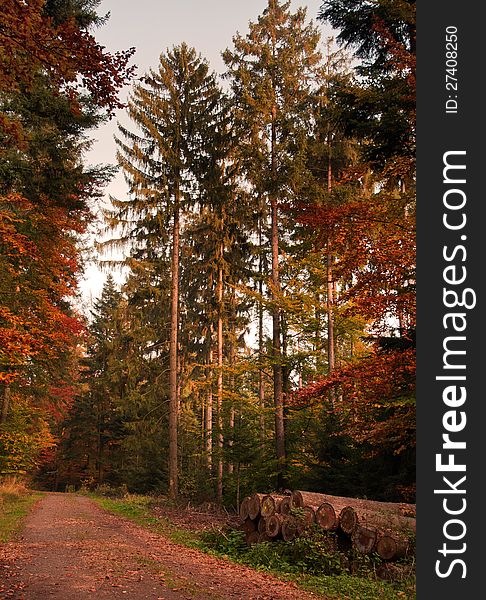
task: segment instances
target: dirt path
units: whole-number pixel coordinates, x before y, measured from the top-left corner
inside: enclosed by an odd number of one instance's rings
[[[215,558],[173,543],[160,535],[154,534],[124,519],[105,512],[88,498],[66,494],[48,494],[39,503],[26,521],[22,539],[19,543],[0,546],[0,599],[35,600],[51,599],[60,600],[128,598],[134,600],[157,599],[172,600],[193,599],[224,600],[229,599],[252,600],[315,600],[317,596],[305,593],[289,583],[281,582],[271,576]]]

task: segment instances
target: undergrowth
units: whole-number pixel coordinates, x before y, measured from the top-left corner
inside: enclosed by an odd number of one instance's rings
[[[410,562],[387,564],[378,557],[359,554],[349,549],[342,549],[338,537],[333,534],[328,535],[316,528],[305,537],[301,537],[291,542],[276,541],[250,545],[246,545],[244,533],[238,530],[227,528],[195,533],[176,526],[167,518],[154,516],[153,509],[161,504],[159,498],[148,496],[112,494],[107,490],[100,490],[104,495],[92,495],[102,507],[168,537],[173,541],[240,564],[271,573],[283,579],[294,581],[301,587],[318,594],[329,600],[413,600],[415,596],[414,565]]]
[[[251,567],[276,574],[298,582],[302,587],[337,600],[386,600],[411,599],[415,598],[415,584],[412,565],[403,563],[389,566],[378,557],[359,554],[352,550],[344,551],[337,548],[338,542],[333,534],[328,535],[316,530],[305,537],[301,537],[289,542],[277,541],[247,545],[243,532],[236,530],[203,532],[200,537],[200,548]],[[387,573],[389,577],[393,577],[395,581],[385,581],[380,578]]]
[[[21,527],[23,518],[27,515],[31,507],[40,497],[40,493],[34,493],[28,489],[22,481],[14,477],[0,479],[0,542],[6,542],[14,538]]]

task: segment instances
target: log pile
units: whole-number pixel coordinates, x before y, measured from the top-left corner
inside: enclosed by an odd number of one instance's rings
[[[373,501],[297,490],[286,495],[278,494],[257,494],[244,498],[240,505],[239,514],[241,521],[240,527],[248,544],[277,540],[290,541],[307,533],[314,525],[327,532],[335,532],[347,540],[358,552],[366,554],[377,553],[382,559],[390,561],[405,557],[412,552],[410,541],[415,536],[415,504],[409,504]]]

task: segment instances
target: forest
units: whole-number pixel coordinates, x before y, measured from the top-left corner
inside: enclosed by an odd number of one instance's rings
[[[94,37],[106,18],[98,14],[99,0],[2,0],[0,16],[0,476],[23,475],[38,489],[60,491],[108,487],[236,507],[252,493],[292,489],[393,502],[415,502],[415,0],[323,0],[316,22],[289,2],[272,0],[222,52],[226,72],[217,75],[199,50],[184,43],[161,51],[159,63],[146,73],[137,73],[135,48],[109,52]],[[86,264],[86,245],[101,210],[102,220],[95,247],[108,278],[89,314],[79,311],[79,282]],[[119,125],[115,141],[117,165],[91,166],[84,160],[96,129],[122,109],[131,125]],[[103,188],[119,168],[130,191],[103,204]],[[336,31],[335,38],[324,39],[319,30],[326,23]],[[122,285],[115,284],[114,269],[127,274]],[[129,101],[121,103],[120,90],[129,86]]]

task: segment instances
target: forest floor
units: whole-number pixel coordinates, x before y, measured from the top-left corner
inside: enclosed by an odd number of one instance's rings
[[[35,600],[51,599],[60,600],[128,598],[134,600],[154,599],[175,600],[224,600],[229,599],[252,600],[308,600],[325,597],[303,591],[291,582],[285,582],[267,574],[217,558],[173,542],[163,535],[153,533],[121,517],[108,513],[87,497],[70,494],[48,493],[39,501],[25,521],[21,537],[16,541],[0,545],[0,599]]]

